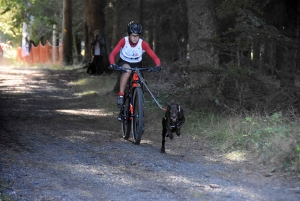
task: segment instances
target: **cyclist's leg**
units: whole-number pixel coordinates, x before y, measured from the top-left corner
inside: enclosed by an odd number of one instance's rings
[[[124,93],[126,86],[127,83],[129,79],[131,72],[129,69],[127,72],[122,74],[120,80],[120,93]],[[130,68],[142,67],[142,62],[132,63],[125,61],[121,59],[120,59],[118,64],[124,68],[128,68],[132,67]]]
[[[126,86],[127,83],[130,76],[130,71],[128,72],[122,73],[119,79],[120,85],[119,91],[117,99],[117,105],[119,108],[123,108],[122,107],[124,103],[124,94]],[[118,65],[123,67],[124,68],[130,68],[130,63],[127,62],[121,59],[120,59],[118,63]]]
[[[129,69],[127,72],[122,74],[120,80],[120,93],[124,93],[126,86],[127,83],[130,76],[131,72]],[[130,68],[130,65],[126,63],[121,66],[124,68]]]

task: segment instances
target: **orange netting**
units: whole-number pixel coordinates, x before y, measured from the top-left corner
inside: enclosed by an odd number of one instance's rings
[[[41,63],[45,64],[46,63],[51,63],[60,64],[63,62],[63,58],[62,49],[63,51],[62,45],[58,46],[53,46],[47,41],[45,45],[43,46],[40,41],[39,44],[37,47],[31,45],[31,50],[29,54],[24,57],[22,57],[22,48],[20,47],[19,46],[17,52],[18,50],[17,59],[20,61],[22,61],[28,64],[34,64]]]

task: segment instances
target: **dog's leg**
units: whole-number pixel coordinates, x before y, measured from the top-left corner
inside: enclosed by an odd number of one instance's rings
[[[181,108],[179,115],[179,120],[178,118],[179,122],[177,125],[176,135],[179,136],[180,136],[180,131],[181,127],[184,123],[185,121],[185,117],[182,109]]]
[[[174,137],[172,130],[168,125],[164,126],[166,127],[166,132],[167,134],[166,135],[172,140]]]
[[[166,127],[165,125],[166,129],[166,133],[167,132],[166,136],[167,136],[172,140],[174,138],[172,130],[173,129],[169,126],[172,125],[173,122],[172,121],[170,117],[170,116],[169,114],[166,118]]]
[[[166,125],[166,121],[164,117],[162,120],[162,128],[163,126],[162,133],[162,142],[161,153],[165,153],[165,137],[167,132]]]
[[[179,136],[180,136],[180,128],[177,128],[176,131],[176,135]]]

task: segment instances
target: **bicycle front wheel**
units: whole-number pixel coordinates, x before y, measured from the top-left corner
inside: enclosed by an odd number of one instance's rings
[[[144,124],[143,120],[144,116],[144,101],[143,92],[141,88],[135,88],[133,95],[133,115],[131,123],[132,127],[133,140],[136,145],[139,145],[141,140],[142,135],[144,131]]]
[[[124,105],[121,110],[122,120],[121,124],[122,128],[123,138],[127,140],[130,136],[131,124],[131,117],[129,101],[129,96],[127,96],[124,101]]]

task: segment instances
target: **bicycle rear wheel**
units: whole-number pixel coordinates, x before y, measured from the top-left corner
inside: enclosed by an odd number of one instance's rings
[[[127,140],[130,136],[131,126],[131,115],[130,111],[129,96],[126,96],[124,100],[124,105],[121,109],[122,120],[121,124],[123,136],[123,138]]]
[[[133,95],[133,115],[131,123],[132,127],[133,140],[136,145],[139,145],[141,140],[142,135],[144,130],[144,124],[143,120],[144,116],[144,101],[143,92],[141,88],[135,88]]]

